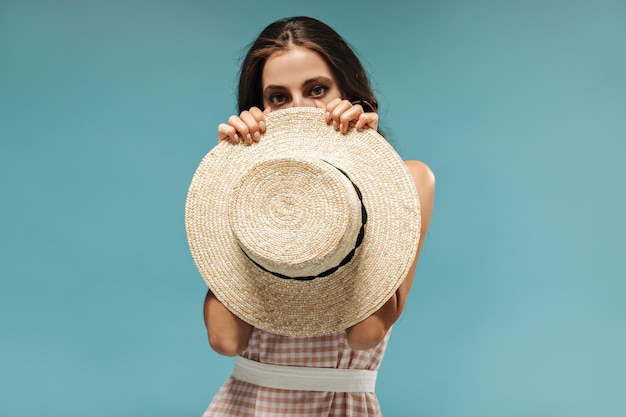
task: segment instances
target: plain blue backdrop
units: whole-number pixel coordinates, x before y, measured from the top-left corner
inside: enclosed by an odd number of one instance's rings
[[[183,214],[187,187],[200,160],[216,142],[216,126],[234,112],[236,75],[241,54],[263,27],[277,18],[302,14],[320,18],[341,33],[362,57],[381,101],[382,128],[403,158],[424,160],[438,178],[435,211],[406,311],[395,327],[380,374],[377,391],[385,416],[471,417],[626,416],[626,320],[625,245],[626,35],[625,1],[390,1],[267,1],[57,1],[0,0],[0,416],[116,416],[120,417],[199,416],[232,368],[232,360],[213,353],[208,346],[201,313],[206,287],[195,268],[187,247]]]

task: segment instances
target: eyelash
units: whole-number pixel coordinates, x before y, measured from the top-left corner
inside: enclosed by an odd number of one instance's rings
[[[330,87],[323,85],[316,85],[309,90],[309,95],[316,97],[324,96],[328,91]],[[268,101],[273,104],[282,104],[287,101],[286,95],[281,93],[277,93],[270,96]],[[322,91],[316,94],[314,91],[322,89]],[[280,99],[281,101],[276,101]]]
[[[281,104],[286,101],[285,97],[287,97],[283,94],[274,94],[270,96],[268,101],[273,104]],[[276,101],[277,98],[281,98],[283,100],[281,101]]]
[[[319,89],[323,89],[323,92],[319,94],[314,94],[312,95],[318,96],[323,95],[330,89],[326,86],[322,85],[316,85],[318,86],[314,86],[310,91],[312,94],[313,92],[314,91]]]

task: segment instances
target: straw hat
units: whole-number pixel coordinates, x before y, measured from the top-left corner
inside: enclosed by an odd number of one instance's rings
[[[190,251],[201,276],[224,306],[247,323],[266,331],[287,336],[311,336],[332,333],[356,324],[380,308],[392,295],[403,281],[414,259],[420,235],[420,208],[418,196],[410,174],[399,156],[380,134],[370,129],[359,131],[352,129],[344,136],[325,123],[323,110],[315,108],[291,108],[266,114],[266,131],[259,142],[249,146],[220,142],[202,160],[193,177],[186,200],[185,221]]]

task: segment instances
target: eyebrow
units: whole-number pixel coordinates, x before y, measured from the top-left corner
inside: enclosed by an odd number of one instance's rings
[[[323,76],[317,76],[319,77],[315,77],[305,80],[302,84],[302,86],[305,86],[316,83],[323,83],[332,84],[333,83],[331,79],[327,77]],[[286,87],[279,85],[269,85],[264,88],[264,91],[271,89],[283,89]]]

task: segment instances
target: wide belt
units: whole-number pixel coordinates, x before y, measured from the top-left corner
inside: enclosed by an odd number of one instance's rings
[[[261,363],[237,355],[232,375],[236,379],[263,387],[288,390],[339,392],[374,392],[377,374],[377,370],[347,369],[303,367],[275,365]]]

